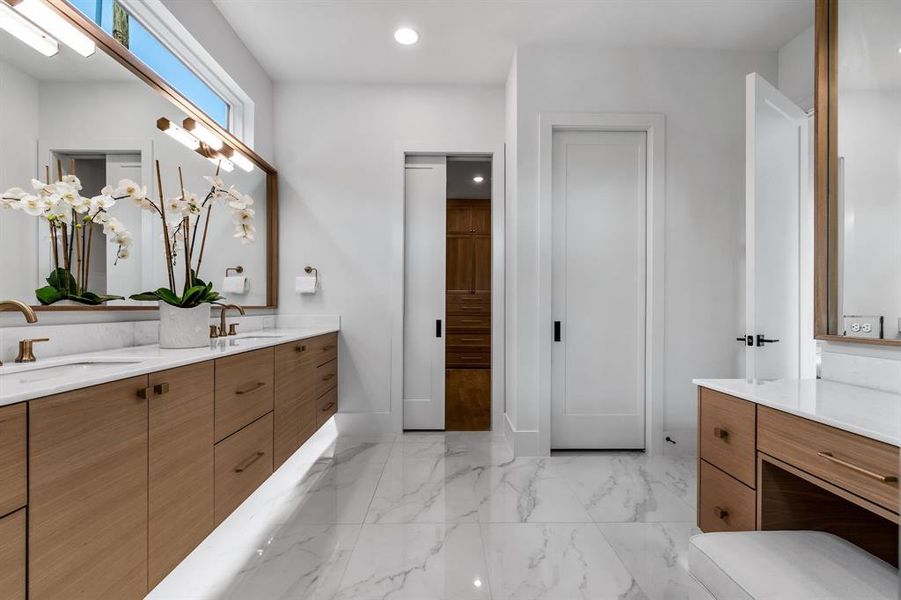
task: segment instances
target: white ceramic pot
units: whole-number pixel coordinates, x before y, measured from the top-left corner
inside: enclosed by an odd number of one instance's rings
[[[159,306],[160,325],[159,330],[159,347],[169,349],[203,347],[209,345],[210,304],[205,303],[193,308],[179,308],[160,301]]]

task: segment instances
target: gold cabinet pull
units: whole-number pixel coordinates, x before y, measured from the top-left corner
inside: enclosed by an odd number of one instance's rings
[[[262,457],[264,456],[265,452],[261,451],[258,451],[237,465],[233,470],[237,473],[241,473]]]
[[[321,409],[323,411],[321,412],[326,412],[336,405],[334,401],[331,401]]]
[[[729,511],[718,506],[714,506],[714,513],[718,519],[725,520],[729,515]]]
[[[723,440],[727,439],[729,434],[728,430],[716,427],[714,429],[714,437]]]
[[[265,382],[257,382],[245,388],[239,389],[234,392],[238,395],[242,395],[250,393],[259,389],[265,386]]]
[[[297,352],[305,352],[306,350],[306,346],[304,345],[299,345],[294,347]]]
[[[154,394],[159,395],[163,395],[169,392],[170,386],[168,382],[163,382],[153,386],[153,390]]]
[[[893,483],[898,481],[898,477],[893,475],[884,475],[863,467],[841,459],[834,456],[832,452],[824,451],[816,453],[818,456],[838,465],[845,467],[863,475],[880,481],[884,483]]]
[[[328,381],[334,378],[336,374],[330,373],[322,377],[322,381]]]
[[[333,345],[326,345],[322,347],[322,351],[325,352],[329,351],[334,349],[336,347]]]
[[[147,400],[152,396],[153,388],[151,387],[145,387],[137,390],[137,397],[143,400]]]

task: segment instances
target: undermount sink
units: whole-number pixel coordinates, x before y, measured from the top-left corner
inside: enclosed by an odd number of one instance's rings
[[[21,384],[27,384],[52,379],[84,376],[88,376],[94,373],[129,365],[138,364],[143,361],[131,359],[97,358],[74,359],[43,366],[39,364],[17,365],[7,367],[11,371],[5,372],[0,368],[0,382],[13,382]]]

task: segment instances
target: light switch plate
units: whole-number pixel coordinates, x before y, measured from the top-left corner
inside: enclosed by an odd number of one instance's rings
[[[843,317],[844,335],[848,337],[867,338],[881,339],[883,336],[883,316],[855,315],[846,315]]]

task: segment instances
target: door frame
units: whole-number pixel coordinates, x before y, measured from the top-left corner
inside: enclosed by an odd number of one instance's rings
[[[538,454],[549,455],[551,442],[552,338],[552,175],[553,135],[555,131],[641,131],[647,134],[646,231],[646,317],[645,340],[645,451],[649,454],[663,454],[664,310],[665,173],[665,116],[660,113],[576,113],[542,112],[539,116],[539,185],[538,338],[539,342],[538,397]]]
[[[392,160],[395,177],[395,193],[396,203],[393,207],[393,223],[391,273],[393,293],[391,299],[391,373],[390,382],[391,428],[395,434],[403,431],[404,306],[405,290],[405,183],[404,170],[407,155],[466,156],[487,156],[492,162],[491,208],[492,230],[492,267],[491,386],[491,432],[503,433],[505,386],[505,200],[505,149],[503,145],[494,147],[473,145],[412,142],[396,142]]]

